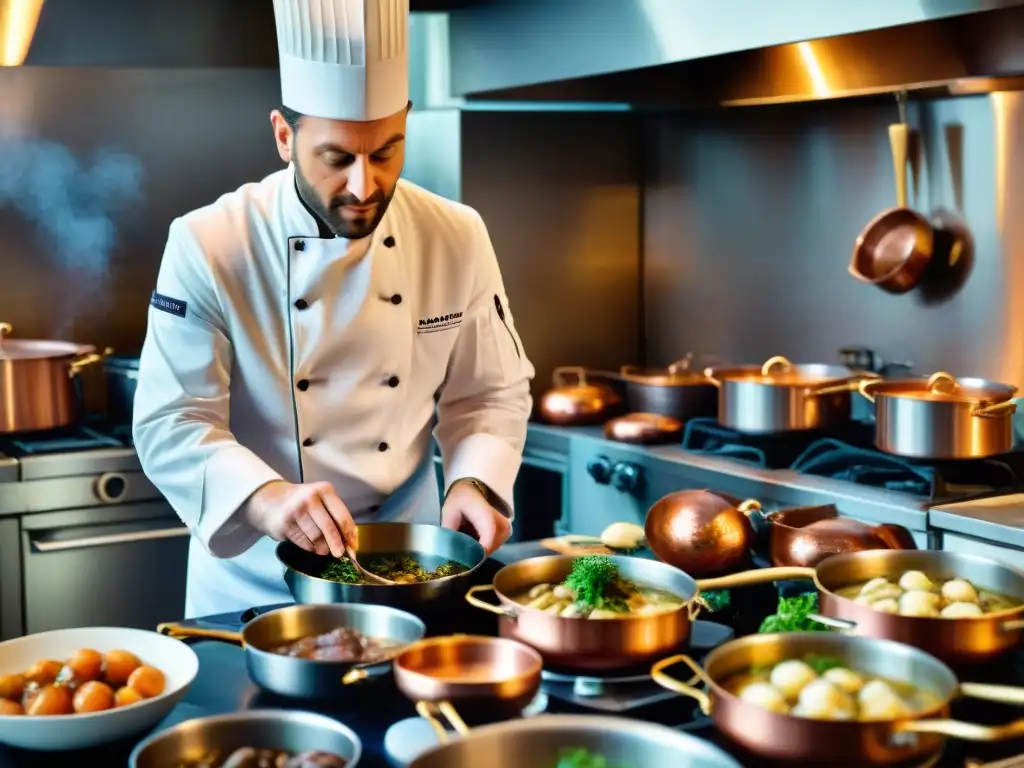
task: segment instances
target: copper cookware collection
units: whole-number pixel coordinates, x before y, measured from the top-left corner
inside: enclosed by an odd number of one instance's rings
[[[0,433],[40,431],[65,427],[75,422],[79,416],[79,399],[74,378],[85,368],[101,360],[103,356],[97,353],[94,347],[62,341],[9,338],[13,330],[11,324],[0,322]]]
[[[616,413],[622,404],[622,399],[612,387],[600,381],[594,381],[589,378],[592,374],[602,378],[615,377],[617,375],[603,372],[591,372],[579,366],[562,366],[553,371],[553,388],[542,395],[537,405],[538,413],[545,422],[561,426],[578,426],[602,423]]]
[[[851,392],[866,375],[844,366],[820,364],[795,364],[783,356],[775,356],[759,366],[744,366],[729,368],[708,368],[704,374],[719,388],[718,407],[718,421],[723,426],[746,434],[757,434],[827,428],[846,423],[850,417]]]
[[[710,652],[702,668],[684,654],[670,657],[653,665],[652,676],[662,686],[694,699],[722,733],[758,757],[813,765],[880,766],[907,764],[939,753],[947,737],[983,742],[1024,737],[1024,718],[994,728],[950,719],[950,701],[962,696],[1024,706],[1024,688],[960,682],[949,667],[921,650],[888,640],[831,633],[756,634],[731,641]],[[836,658],[854,670],[874,676],[911,683],[938,696],[939,702],[933,709],[897,719],[868,721],[827,721],[776,713],[741,699],[722,686],[730,676],[753,668],[811,655]],[[681,662],[698,675],[707,690],[698,689],[669,675],[667,669]]]
[[[684,645],[689,639],[692,621],[699,611],[696,582],[688,574],[662,562],[626,556],[610,556],[624,578],[642,584],[662,589],[681,598],[685,603],[675,611],[648,615],[630,616],[613,620],[593,620],[562,617],[517,603],[512,597],[542,583],[562,583],[570,573],[575,556],[553,555],[532,558],[505,566],[496,575],[492,584],[470,587],[465,600],[475,607],[499,615],[500,636],[520,641],[537,650],[546,662],[566,669],[579,670],[609,670],[644,663]],[[495,605],[480,599],[477,595],[493,591],[500,604]]]
[[[717,578],[698,580],[699,590],[727,589],[782,580],[811,579],[817,588],[822,623],[863,636],[893,640],[916,647],[955,667],[967,667],[991,661],[1018,647],[1024,634],[1024,572],[981,557],[941,551],[892,549],[851,552],[827,557],[815,567],[778,567],[753,570]],[[1020,603],[1015,608],[971,618],[933,618],[884,613],[837,594],[837,590],[878,577],[898,580],[901,574],[910,570],[921,571],[936,579],[963,578],[986,589],[1012,598]]]
[[[620,375],[625,383],[626,402],[629,412],[660,415],[684,422],[692,418],[715,416],[718,397],[716,386],[703,371],[691,369],[693,356],[689,354],[684,358],[671,364],[665,369],[646,370],[633,366],[622,366]]]

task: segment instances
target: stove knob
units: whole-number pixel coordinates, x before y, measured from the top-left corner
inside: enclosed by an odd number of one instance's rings
[[[587,472],[596,483],[604,485],[607,485],[611,479],[613,467],[609,458],[603,455],[598,455],[590,460],[587,465]]]
[[[126,493],[128,488],[128,481],[123,475],[116,473],[105,473],[98,478],[95,485],[95,493],[99,500],[107,504],[118,503]]]
[[[641,469],[638,465],[628,462],[617,462],[613,467],[611,479],[611,483],[618,491],[626,493],[631,493],[638,488],[641,477]]]

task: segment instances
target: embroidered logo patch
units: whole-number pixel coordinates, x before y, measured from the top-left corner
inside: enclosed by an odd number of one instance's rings
[[[158,293],[154,291],[151,296],[150,305],[154,308],[182,318],[186,318],[187,306],[187,302],[182,300],[172,298]]]
[[[420,319],[418,324],[417,333],[432,333],[452,329],[457,327],[462,323],[463,312],[457,312],[448,314],[424,318]]]

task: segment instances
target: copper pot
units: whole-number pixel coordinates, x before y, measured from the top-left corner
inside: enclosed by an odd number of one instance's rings
[[[659,614],[611,619],[568,618],[524,606],[511,598],[541,583],[562,583],[570,573],[575,556],[554,555],[531,558],[505,566],[496,575],[492,585],[473,586],[466,594],[466,600],[473,606],[498,615],[501,636],[520,641],[536,649],[547,662],[567,669],[582,670],[601,670],[616,669],[646,662],[686,643],[690,637],[691,622],[699,610],[695,581],[687,574],[663,563],[634,557],[610,556],[623,577],[640,584],[665,590],[681,599],[684,604],[674,611]],[[493,590],[500,603],[499,607],[483,601],[475,595]]]
[[[1024,688],[983,684],[959,683],[951,668],[918,649],[892,641],[830,633],[755,634],[731,641],[710,652],[702,668],[687,656],[675,656],[654,664],[651,676],[663,687],[693,698],[721,732],[747,750],[765,759],[828,766],[881,766],[911,764],[939,753],[947,737],[976,741],[1007,740],[1024,736],[1024,718],[998,728],[950,720],[950,701],[962,696],[1024,706]],[[898,719],[865,721],[826,721],[778,713],[742,700],[721,685],[736,672],[811,655],[839,659],[854,671],[911,684],[935,694],[940,702],[933,708]],[[665,669],[682,661],[702,679],[708,690],[699,690],[668,675]]]
[[[976,378],[957,379],[947,372],[937,372],[927,379],[864,380],[857,386],[861,395],[875,404],[876,419],[875,446],[885,452],[910,458],[945,459],[985,458],[1011,451],[1014,442],[1013,417],[1017,407],[1012,398],[1018,393],[1014,386]]]
[[[436,728],[441,727],[433,713],[435,706],[458,730],[458,724],[464,722],[457,712],[459,707],[477,717],[496,717],[504,719],[518,716],[535,698],[540,688],[542,664],[541,656],[532,648],[516,641],[502,638],[467,635],[454,635],[429,638],[410,646],[393,659],[393,673],[396,685],[400,691],[426,713],[426,719]],[[420,702],[433,706],[421,707]]]
[[[648,512],[645,524],[645,533],[648,546],[659,559],[691,574],[699,576],[720,573],[748,562],[756,534],[747,515],[762,508],[756,500],[739,501],[705,490],[685,490],[669,494],[657,501]]]
[[[766,516],[770,524],[770,551],[773,564],[777,566],[794,566],[813,567],[829,556],[846,552],[880,549],[917,549],[916,544],[910,531],[901,526],[889,524],[871,526],[849,518],[840,518],[835,505],[791,508],[774,512]]]
[[[630,413],[605,422],[604,429],[605,438],[613,441],[646,445],[681,442],[684,426],[682,422],[674,418],[654,413]]]
[[[734,368],[709,368],[704,373],[719,387],[718,420],[722,426],[744,433],[757,434],[825,428],[843,424],[849,420],[851,393],[865,376],[843,366],[819,364],[794,364],[784,357],[776,356],[759,366],[745,366]]]
[[[715,416],[719,390],[703,371],[691,370],[692,354],[684,358],[660,370],[646,370],[631,366],[623,366],[620,373],[625,382],[626,405],[629,411],[661,415],[683,422],[693,418]]]
[[[701,591],[732,588],[792,579],[812,579],[819,592],[820,622],[864,636],[894,640],[922,649],[951,666],[962,667],[988,662],[1018,647],[1024,632],[1024,572],[982,557],[930,550],[893,550],[852,552],[828,557],[814,568],[787,567],[765,568],[697,582]],[[971,618],[927,618],[885,613],[836,594],[836,590],[878,577],[896,580],[907,570],[919,570],[934,578],[961,577],[982,588],[1010,597],[1019,603],[1015,608]]]
[[[6,337],[13,331],[10,324],[0,322],[0,433],[41,431],[67,426],[76,421],[79,415],[79,398],[73,378],[84,368],[103,359],[92,346],[60,341],[12,339]]]
[[[604,423],[622,403],[621,397],[608,384],[589,382],[587,378],[588,371],[582,367],[564,366],[555,369],[553,373],[553,388],[541,396],[538,405],[539,416],[547,423],[562,426],[575,426]],[[618,377],[615,373],[593,372],[603,377]]]

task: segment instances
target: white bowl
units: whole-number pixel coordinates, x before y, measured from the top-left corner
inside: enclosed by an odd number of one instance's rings
[[[139,657],[142,662],[163,672],[167,686],[161,695],[124,707],[93,713],[54,716],[0,715],[0,743],[22,749],[56,751],[84,749],[139,735],[165,718],[185,694],[198,673],[199,661],[194,651],[183,642],[154,632],[137,629],[103,627],[56,630],[23,637],[0,643],[0,675],[25,672],[36,661],[47,659],[64,660],[77,650],[87,648],[103,653],[112,650],[127,650]]]

